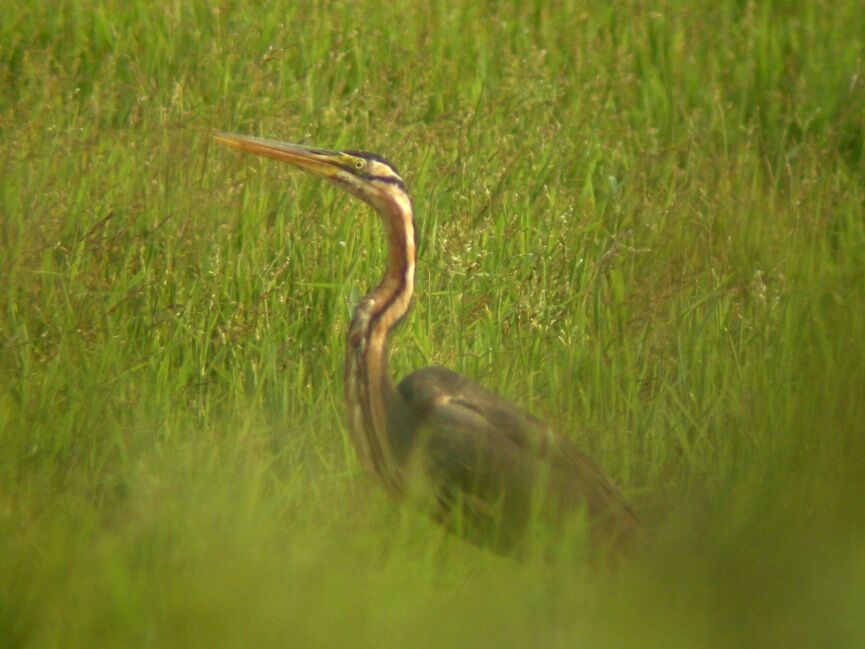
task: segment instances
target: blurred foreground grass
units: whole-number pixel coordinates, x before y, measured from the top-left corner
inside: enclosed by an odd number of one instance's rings
[[[865,436],[865,17],[858,2],[589,2],[477,3],[279,2],[267,3],[6,2],[0,25],[0,646],[200,646],[865,647]],[[438,363],[470,375],[549,420],[573,438],[620,482],[648,521],[653,536],[637,557],[606,570],[586,565],[579,548],[565,548],[553,562],[510,562],[459,542],[417,514],[395,506],[359,472],[342,428],[341,341],[352,302],[377,278],[383,258],[378,226],[366,209],[330,188],[271,163],[237,157],[210,145],[211,128],[382,152],[397,163],[414,194],[421,239],[417,301],[391,347],[397,372]]]

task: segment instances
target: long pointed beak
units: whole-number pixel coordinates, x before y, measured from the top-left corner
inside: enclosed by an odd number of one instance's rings
[[[213,136],[218,143],[244,151],[260,155],[291,164],[317,176],[328,178],[335,176],[341,168],[342,156],[340,152],[314,148],[269,139],[229,133],[220,131],[214,131]]]

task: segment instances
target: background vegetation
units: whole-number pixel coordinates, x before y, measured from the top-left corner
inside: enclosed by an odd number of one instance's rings
[[[865,13],[857,0],[768,1],[401,2],[318,0],[141,2],[3,0],[0,36],[0,642],[3,647],[331,647],[865,647]],[[549,420],[593,455],[626,490],[653,532],[639,555],[608,568],[591,567],[573,546],[549,562],[503,560],[440,532],[420,514],[391,504],[359,470],[342,426],[341,343],[351,303],[379,276],[383,251],[376,219],[347,196],[286,168],[213,147],[213,128],[383,153],[395,161],[413,190],[421,238],[417,302],[392,345],[396,371],[441,363],[476,378]]]

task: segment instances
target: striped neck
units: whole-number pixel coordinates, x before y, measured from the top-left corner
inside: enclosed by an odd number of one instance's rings
[[[389,409],[398,408],[400,399],[389,371],[387,352],[387,338],[389,333],[407,312],[413,291],[415,268],[415,247],[412,208],[407,195],[401,192],[389,195],[375,206],[382,219],[388,246],[388,261],[382,280],[355,308],[348,334],[345,362],[345,393],[348,427],[358,458],[365,469],[375,474],[394,497],[403,493],[403,482],[399,463],[387,425]]]

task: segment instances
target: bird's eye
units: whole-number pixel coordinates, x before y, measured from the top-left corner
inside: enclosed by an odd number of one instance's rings
[[[359,170],[364,168],[365,164],[365,161],[361,159],[357,159],[354,163],[355,168]]]

